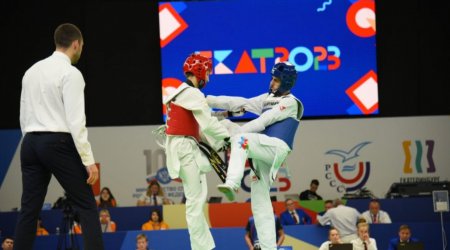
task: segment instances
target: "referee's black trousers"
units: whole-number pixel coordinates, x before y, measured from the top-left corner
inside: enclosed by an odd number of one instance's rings
[[[83,240],[83,245],[85,250],[104,250],[103,241],[99,220],[99,216],[94,195],[91,186],[86,183],[88,174],[75,147],[73,139],[69,133],[33,132],[26,134],[22,142],[20,155],[21,159],[22,181],[23,192],[21,199],[21,207],[15,231],[15,235],[14,250],[32,250],[37,228],[37,222],[47,191],[48,186],[52,175],[53,174],[65,191],[75,211],[79,217],[82,230]]]

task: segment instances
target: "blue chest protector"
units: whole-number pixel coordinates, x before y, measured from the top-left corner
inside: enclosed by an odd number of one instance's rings
[[[296,99],[298,107],[297,117],[298,119],[291,117],[285,119],[281,121],[274,123],[267,127],[265,129],[262,133],[268,136],[278,138],[282,140],[293,150],[293,144],[296,132],[299,125],[299,120],[303,114],[303,106],[300,101]]]

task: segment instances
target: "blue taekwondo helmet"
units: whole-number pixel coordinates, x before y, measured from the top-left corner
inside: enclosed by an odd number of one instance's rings
[[[297,79],[297,72],[294,65],[288,62],[280,62],[276,64],[275,64],[271,72],[272,76],[279,78],[281,82],[279,89],[277,91],[280,95],[288,91],[294,86]]]

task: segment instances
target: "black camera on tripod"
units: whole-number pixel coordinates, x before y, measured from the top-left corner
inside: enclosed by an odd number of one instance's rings
[[[74,221],[75,222],[79,223],[79,221],[78,214],[77,214],[72,206],[70,201],[69,201],[67,197],[63,202],[62,207],[62,211],[65,219],[66,218],[71,219],[72,225]]]
[[[74,219],[72,220],[78,223],[79,223],[78,215],[77,214],[72,206],[70,198],[65,194],[64,195],[64,196],[58,198],[58,200],[54,203],[53,208],[54,209],[61,209],[63,213],[65,219],[67,218]]]
[[[61,209],[63,214],[63,218],[61,224],[61,228],[62,230],[58,240],[57,250],[74,250],[79,249],[79,245],[75,237],[73,230],[75,222],[79,223],[79,218],[78,214],[73,207],[70,198],[65,194],[64,196],[59,198],[55,203],[53,207],[57,209]]]

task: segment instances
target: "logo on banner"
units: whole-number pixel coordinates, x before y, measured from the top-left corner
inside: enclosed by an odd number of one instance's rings
[[[266,73],[267,69],[267,66],[271,67],[272,65],[267,65],[267,61],[274,59],[275,63],[279,61],[288,61],[294,64],[296,71],[303,72],[310,70],[321,71],[331,71],[339,69],[341,64],[341,51],[339,47],[334,45],[328,45],[326,46],[314,46],[312,47],[298,46],[290,50],[281,46],[273,48],[254,48],[241,51],[237,51],[232,49],[224,50],[209,50],[197,51],[203,56],[214,59],[215,64],[213,74],[219,75],[222,74],[249,74]],[[228,65],[227,59],[230,55],[239,57],[237,64]]]
[[[363,188],[367,181],[370,175],[370,161],[365,161],[360,157],[359,152],[367,145],[372,142],[363,142],[358,144],[348,151],[340,149],[335,149],[327,151],[325,154],[338,156],[339,160],[330,164],[325,164],[325,177],[329,182],[330,186],[336,189],[339,193],[348,192],[352,192]]]
[[[435,142],[434,140],[427,140],[423,141],[419,140],[411,141],[413,140],[406,140],[402,142],[405,158],[403,166],[403,174],[411,176],[412,174],[419,175],[430,174],[436,172],[436,167],[433,158],[433,154],[434,150]],[[439,182],[439,176],[425,177],[401,177],[399,181],[405,183],[412,182]]]

